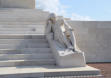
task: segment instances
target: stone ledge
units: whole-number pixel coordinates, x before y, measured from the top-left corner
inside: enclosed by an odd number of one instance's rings
[[[35,0],[0,0],[0,6],[1,4],[0,8],[23,8],[34,9],[35,7]]]
[[[39,76],[50,77],[65,76],[89,76],[89,75],[93,76],[97,75],[96,76],[100,75],[100,70],[89,66],[83,67],[68,68],[62,68],[54,66],[44,66],[40,67],[42,66],[38,67],[40,66],[34,66],[36,67],[32,66],[34,67],[29,66],[31,67],[4,67],[0,68],[0,71],[2,71],[0,74],[0,78],[2,76],[4,78],[6,76],[9,78],[13,76],[13,77],[20,76],[25,77],[23,76],[31,77],[29,76],[33,77],[37,77],[37,74]]]

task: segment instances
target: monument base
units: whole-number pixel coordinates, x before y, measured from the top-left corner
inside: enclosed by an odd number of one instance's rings
[[[35,7],[35,0],[0,0],[0,8],[23,8],[34,9]]]
[[[88,76],[86,77],[91,76],[100,76],[100,70],[93,68],[89,66],[83,67],[69,68],[61,68],[54,66],[41,66],[43,67],[39,66],[35,66],[37,67],[32,66],[32,67],[30,66],[28,67],[4,67],[0,68],[0,71],[2,71],[0,74],[0,78],[2,77],[3,78],[21,78],[25,77],[23,78],[29,77],[27,78],[32,77],[41,78],[48,77],[46,78],[50,77],[48,78],[53,77],[66,77],[70,78],[70,75],[72,78],[72,76],[76,77],[78,76],[82,77],[83,75],[83,77]]]
[[[56,64],[61,67],[85,67],[86,65],[85,57],[83,52],[76,52],[68,51],[65,49],[63,49],[59,48],[55,41],[54,40],[50,43],[52,43],[51,47],[53,48],[51,48],[52,50],[56,60]]]
[[[60,44],[51,38],[52,36],[52,34],[50,34],[46,36],[47,39],[49,43],[51,48],[56,61],[56,64],[60,67],[85,67],[86,66],[86,62],[85,57],[83,52],[79,52],[67,51],[67,49],[61,48],[60,48],[58,44]]]

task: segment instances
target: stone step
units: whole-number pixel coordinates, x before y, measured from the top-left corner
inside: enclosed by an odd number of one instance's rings
[[[42,19],[47,19],[48,17],[48,15],[44,14],[23,14],[25,15],[17,14],[19,15],[15,14],[10,15],[12,14],[0,14],[0,17],[3,19],[0,19],[1,20],[11,19],[11,20],[16,19],[20,20],[18,19],[28,19],[32,20],[36,19],[34,20],[39,19],[37,18]],[[43,18],[38,18],[40,17],[44,17]]]
[[[46,12],[41,12],[43,11],[39,12],[35,12],[27,11],[29,12],[25,11],[24,12],[20,11],[22,12],[18,11],[20,12],[15,11],[17,12],[12,12],[0,11],[0,14],[21,14],[21,16],[23,12],[23,16],[25,14],[44,14],[48,15],[50,13]]]
[[[40,24],[42,25],[15,25],[11,24],[13,25],[7,25],[9,24],[5,25],[0,24],[0,30],[5,30],[7,27],[7,30],[14,29],[12,28],[19,30],[30,30],[36,28],[36,29],[45,28],[45,25]]]
[[[9,35],[14,33],[15,34],[23,34],[23,35],[27,34],[31,35],[29,34],[36,34],[34,35],[39,34],[45,34],[45,30],[37,30],[39,31],[35,30],[37,31],[0,31],[0,35],[3,34],[9,34]]]
[[[45,34],[45,29],[43,30],[36,30],[36,32],[34,28],[34,31],[17,31],[11,30],[13,31],[9,31],[3,30],[5,31],[0,31],[0,35],[4,34],[8,34],[6,35],[10,34],[9,35],[14,33],[15,34],[23,34],[23,35],[27,34],[31,35],[32,34],[36,34],[34,35],[39,34]]]
[[[5,9],[7,8],[3,8],[1,9],[0,7],[0,13],[3,13],[1,12],[6,13],[17,13],[15,12],[20,13],[24,12],[29,13],[48,13],[50,12],[46,11],[35,9],[14,9],[16,8],[13,9],[9,8]]]
[[[54,56],[50,53],[45,54],[43,53],[40,53],[36,54],[0,54],[0,61],[7,60],[35,60],[38,59],[36,60],[41,59],[52,59],[53,57]]]
[[[40,44],[42,43],[36,44],[24,44],[20,43],[18,44],[0,44],[0,49],[17,49],[30,48],[49,48],[49,44],[44,44],[46,43]]]
[[[45,35],[43,34],[16,34],[12,33],[14,34],[0,34],[0,39],[45,39]]]
[[[35,54],[42,53],[40,54],[45,53],[43,54],[51,53],[51,49],[49,48],[25,48],[23,49],[0,49],[0,54]]]
[[[35,12],[29,12],[31,13],[22,12],[16,13],[18,12],[7,13],[9,12],[5,13],[7,12],[0,12],[0,16],[2,17],[5,16],[3,17],[9,16],[10,18],[10,16],[14,17],[12,16],[17,17],[21,16],[26,17],[26,16],[28,17],[32,17],[36,16],[34,17],[38,16],[42,16],[42,15],[46,17],[48,17],[49,13],[45,13],[37,12],[39,13]]]
[[[10,12],[12,11],[6,11],[0,10],[0,14],[12,14],[10,13],[15,14],[23,14],[21,13],[26,14],[49,14],[49,12],[39,11],[25,11],[27,10],[23,11],[16,11]]]
[[[23,13],[0,13],[0,17],[3,18],[25,18],[23,17],[27,18],[35,18],[42,17],[46,18],[50,15],[46,13],[25,13],[21,12]],[[36,17],[34,17],[34,16],[35,16]]]
[[[47,43],[47,40],[45,39],[0,39],[0,44],[20,44],[18,43],[22,44],[20,43],[25,44],[29,44],[33,43],[34,44],[43,43]]]
[[[43,22],[44,26],[46,24],[46,20],[48,19],[42,19],[44,17],[40,17],[41,19],[34,19],[30,18],[32,19],[27,19],[27,18],[22,20],[16,19],[11,20],[7,20],[3,19],[5,20],[0,20],[0,25],[5,24],[13,24],[17,25],[15,24],[20,25],[18,24],[22,25],[23,24],[28,25],[26,24],[31,25],[35,24],[33,25],[37,24],[36,25]],[[24,22],[29,22],[25,24]]]
[[[43,12],[43,13],[47,12],[48,14],[48,11],[44,11],[40,9],[27,9],[19,8],[21,9],[17,8],[0,8],[0,12],[19,12],[17,11],[22,12]]]
[[[0,20],[5,19],[20,19],[20,18],[24,19],[28,19],[32,20],[35,19],[39,19],[37,18],[41,19],[41,18],[38,17],[44,17],[42,19],[45,18],[43,19],[47,19],[49,15],[44,13],[44,14],[39,13],[38,15],[38,13],[34,14],[35,13],[25,14],[27,13],[21,14],[23,13],[19,14],[15,13],[14,15],[13,13],[7,14],[3,14],[5,13],[1,14],[0,12],[0,16],[2,19]],[[30,19],[31,18],[33,19]]]
[[[7,61],[3,60],[5,61],[0,61],[0,67],[7,67],[20,66],[32,66],[45,65],[55,65],[55,60],[53,59],[38,59],[34,60],[5,60]]]
[[[3,78],[105,78],[99,75],[102,75],[100,74],[100,70],[89,66],[83,67],[76,67],[66,68],[62,68],[52,65],[48,65],[50,66],[25,66],[9,67],[0,67],[0,71],[3,71],[0,73],[0,77]]]
[[[16,32],[14,31],[19,32],[17,31],[24,32],[37,32],[41,31],[41,32],[45,31],[45,27],[35,27],[37,28],[31,27],[33,28],[0,28],[0,34],[2,32],[6,32],[4,33],[9,32],[14,32],[12,31]]]
[[[28,13],[27,11],[21,12],[23,11],[19,12],[15,11],[17,12],[7,12],[9,11],[5,12],[7,11],[1,11],[0,9],[0,14],[7,14],[5,15],[12,14],[10,15],[14,14],[19,15],[21,14],[22,15],[27,14],[31,15],[32,14],[38,15],[39,14],[44,14],[48,15],[50,13],[46,12],[41,12],[43,11],[39,12],[33,12],[29,11]],[[24,14],[22,14],[22,13],[23,13]]]
[[[20,10],[22,11],[18,10],[12,11],[0,10],[1,15],[3,13],[7,13],[12,14],[10,13],[14,14],[18,13],[16,14],[23,14],[21,13],[25,14],[23,13],[30,14],[49,14],[49,12],[41,11],[29,11],[23,10],[25,11]]]
[[[42,15],[38,17],[30,16],[29,17],[25,16],[3,16],[2,14],[0,21],[15,21],[20,20],[18,21],[25,20],[33,20],[31,21],[35,20],[33,21],[38,20],[46,20],[48,18],[46,16]],[[38,18],[40,17],[45,17],[43,18]]]
[[[21,12],[19,11],[24,12],[24,11],[27,12],[47,12],[49,11],[44,11],[41,9],[30,9],[18,8],[0,8],[0,12],[16,12],[14,11],[19,12],[17,11]]]
[[[0,22],[30,22],[29,24],[33,23],[34,22],[46,22],[47,19],[42,19],[44,17],[38,17],[41,18],[41,19],[32,19],[34,18],[26,19],[28,18],[23,19],[21,18],[17,19],[13,19],[7,20],[9,19],[4,19],[0,18],[3,20],[0,20]],[[0,23],[1,24],[3,23]]]
[[[1,10],[1,7],[0,9],[0,13],[17,13],[15,12],[19,13],[17,12],[22,13],[22,12],[28,13],[26,12],[31,13],[50,13],[47,11],[41,11],[35,10],[37,11],[31,10],[33,11],[29,10],[24,9],[26,10],[22,11],[24,10],[12,10],[14,11],[8,10]]]
[[[30,21],[26,22],[28,21],[22,22],[23,21],[19,22],[21,21],[16,21],[12,22],[2,21],[4,22],[0,22],[0,25],[36,25],[40,24],[45,25],[46,23],[46,21],[39,21],[33,22],[35,21],[31,22]]]

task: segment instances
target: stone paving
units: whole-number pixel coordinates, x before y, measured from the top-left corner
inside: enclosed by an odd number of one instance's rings
[[[111,78],[111,63],[97,63],[93,64],[87,64],[94,67],[100,69],[103,76],[101,77],[92,77],[93,78]],[[91,77],[90,77],[90,78],[91,78]]]

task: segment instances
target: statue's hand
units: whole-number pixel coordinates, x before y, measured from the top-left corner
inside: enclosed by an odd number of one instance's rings
[[[68,30],[73,31],[75,30],[71,28]]]
[[[68,46],[69,51],[70,50],[74,50],[74,47],[72,46]]]

